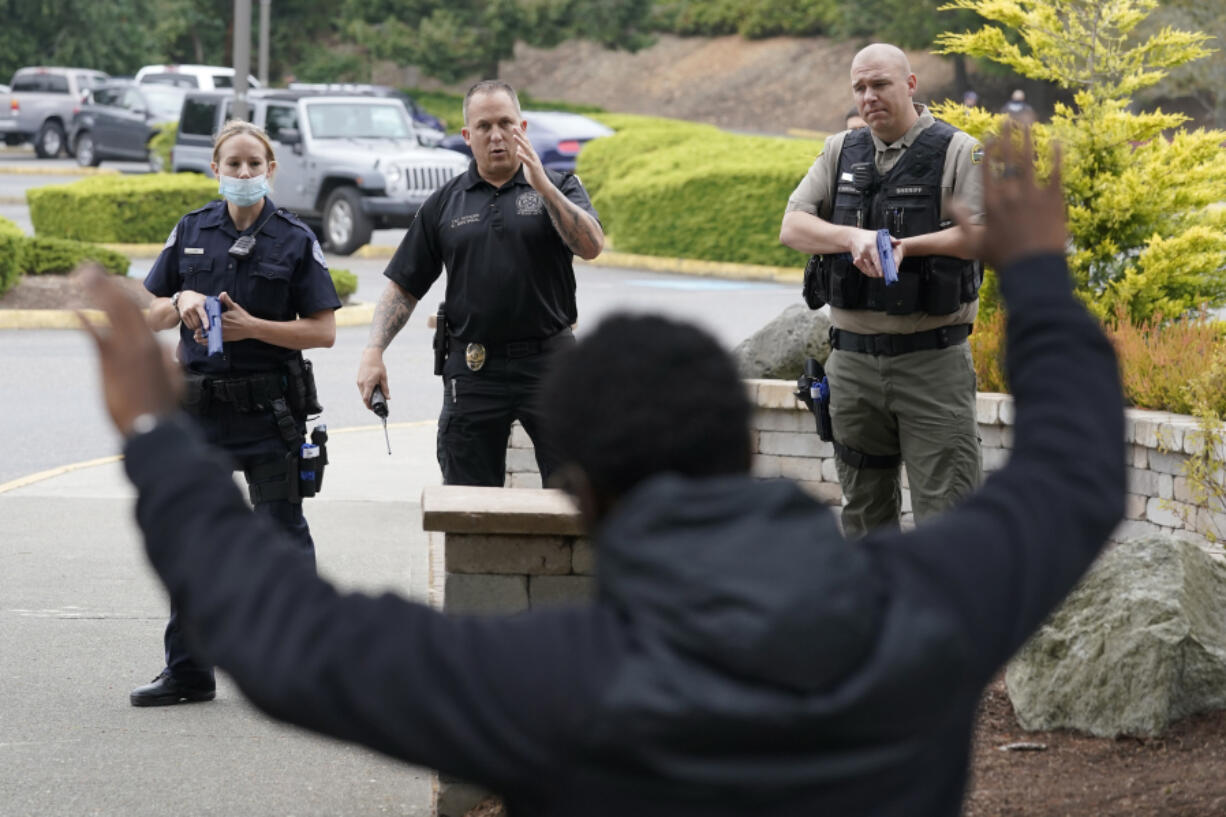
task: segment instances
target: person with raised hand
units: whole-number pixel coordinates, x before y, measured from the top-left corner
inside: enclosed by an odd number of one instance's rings
[[[342,594],[303,563],[285,535],[246,507],[227,470],[175,408],[174,389],[137,307],[98,274],[88,284],[113,323],[110,332],[95,328],[108,410],[125,439],[125,469],[138,491],[137,516],[150,560],[208,658],[227,671],[255,704],[275,717],[485,786],[505,797],[509,815],[780,817],[801,814],[954,817],[961,812],[975,711],[985,685],[1076,584],[1124,514],[1125,454],[1122,395],[1112,346],[1074,295],[1064,256],[1065,230],[1058,169],[1046,184],[1035,183],[1030,143],[1008,131],[987,149],[995,171],[985,175],[986,224],[977,250],[996,265],[1009,314],[1007,354],[1017,412],[1011,460],[965,500],[909,533],[883,527],[852,543],[839,532],[832,511],[790,480],[752,477],[748,398],[730,356],[703,330],[659,316],[611,316],[559,357],[543,387],[547,431],[563,460],[558,477],[574,497],[597,551],[597,594],[589,605],[506,616],[452,616],[393,595]]]

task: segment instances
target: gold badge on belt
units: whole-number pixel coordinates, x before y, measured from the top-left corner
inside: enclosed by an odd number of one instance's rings
[[[486,360],[486,349],[481,343],[469,343],[466,348],[465,353],[465,358],[468,368],[473,371],[478,371],[483,367]]]

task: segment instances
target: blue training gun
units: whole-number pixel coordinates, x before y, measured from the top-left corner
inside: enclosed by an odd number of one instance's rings
[[[222,308],[218,296],[207,296],[205,300],[205,310],[208,318],[207,341],[209,357],[223,353],[221,316]]]
[[[888,286],[898,282],[898,273],[892,248],[892,239],[888,229],[880,229],[877,233],[877,247],[884,277],[884,282]]]

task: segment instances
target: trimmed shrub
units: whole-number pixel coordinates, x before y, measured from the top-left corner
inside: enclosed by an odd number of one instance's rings
[[[130,264],[128,258],[118,252],[90,244],[72,240],[42,237],[25,239],[23,258],[23,272],[28,275],[52,275],[69,273],[85,260],[97,261],[111,275],[123,276],[127,274]]]
[[[346,302],[349,297],[355,293],[358,285],[358,277],[347,269],[331,269],[329,270],[334,287],[338,296],[343,303]]]
[[[820,141],[731,135],[710,126],[641,117],[637,118],[602,116],[602,120],[620,132],[587,144],[580,155],[578,169],[609,234],[619,250],[648,254],[783,266],[804,266],[805,256],[780,244],[777,236],[788,197],[821,149]]]
[[[32,223],[38,236],[100,242],[131,243],[162,243],[185,213],[200,207],[217,197],[217,181],[194,174],[149,174],[128,176],[93,176],[71,183],[29,189],[26,194]]]
[[[977,390],[984,392],[1008,393],[1004,361],[1004,346],[1006,326],[1006,318],[1004,309],[996,309],[985,313],[982,308],[969,338],[977,381]]]
[[[1182,414],[1197,414],[1197,400],[1203,404],[1201,409],[1216,412],[1218,417],[1226,415],[1226,379],[1209,377],[1226,357],[1226,328],[1203,313],[1167,322],[1157,315],[1144,322],[1133,322],[1121,304],[1117,309],[1114,326],[1107,329],[1119,357],[1122,383],[1127,404],[1138,408],[1169,411]],[[1198,396],[1192,388],[1193,384],[1201,391]]]
[[[176,140],[178,125],[177,120],[160,125],[160,130],[149,142],[149,148],[151,160],[155,154],[161,159],[161,172],[170,172],[172,167],[170,154]]]
[[[13,222],[4,218],[0,217],[0,297],[15,286],[20,277],[22,270],[22,262],[26,239],[22,230]]]

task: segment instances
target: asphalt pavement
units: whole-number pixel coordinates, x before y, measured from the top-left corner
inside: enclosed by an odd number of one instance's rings
[[[149,681],[162,667],[162,635],[167,612],[166,596],[146,563],[133,517],[134,494],[116,457],[61,470],[55,475],[0,487],[0,813],[3,817],[221,815],[427,815],[430,802],[430,774],[366,751],[270,721],[245,701],[230,680],[220,673],[217,701],[161,708],[133,708],[128,701],[129,689]],[[429,581],[428,544],[422,529],[419,501],[422,487],[441,481],[434,455],[434,422],[392,424],[390,457],[379,425],[333,432],[323,493],[306,504],[322,576],[350,590],[375,593],[391,590],[425,600]]]

